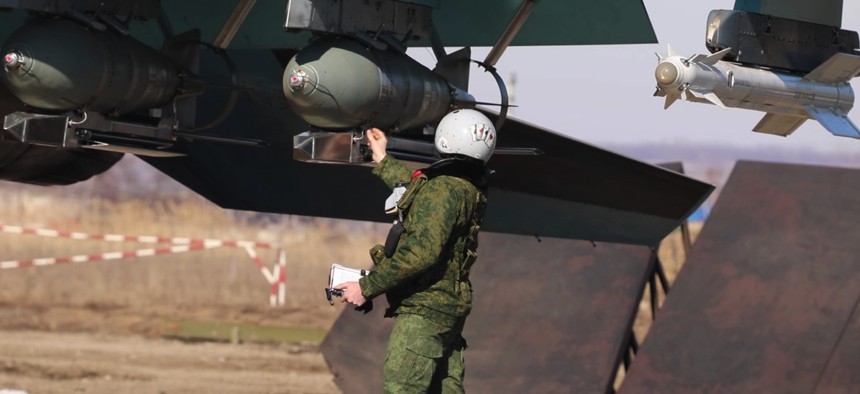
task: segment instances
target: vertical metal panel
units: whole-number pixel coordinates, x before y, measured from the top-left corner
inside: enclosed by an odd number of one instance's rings
[[[860,296],[860,245],[857,241],[856,218],[860,213],[860,171],[819,167],[739,162],[714,208],[649,335],[645,340],[620,391],[624,393],[811,393],[826,373],[840,384],[838,392],[860,392],[856,374],[860,367],[856,353],[836,351],[846,357],[833,358],[833,350],[842,346],[856,347],[857,339],[844,334]]]
[[[841,338],[834,350],[833,354],[828,363],[827,368],[815,389],[815,393],[839,393],[853,390],[860,391],[860,355],[860,306],[856,306],[850,323],[846,325],[842,333]]]
[[[497,234],[482,234],[478,261],[471,276],[475,293],[474,309],[466,324],[464,335],[469,345],[466,355],[466,388],[468,392],[565,393],[573,392],[592,393],[604,391],[616,367],[617,356],[623,347],[644,285],[650,253],[647,247],[606,244],[593,245],[589,242],[549,239]],[[381,391],[381,371],[392,320],[379,318],[385,303],[377,299],[374,312],[366,316],[347,309],[336,323],[322,345],[322,351],[336,376],[335,381],[343,391],[353,393],[376,393]]]

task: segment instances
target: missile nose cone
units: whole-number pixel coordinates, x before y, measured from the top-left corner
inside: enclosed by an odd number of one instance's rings
[[[662,85],[670,85],[676,82],[679,75],[679,71],[676,65],[670,62],[661,62],[657,67],[655,71],[655,77],[658,83]]]

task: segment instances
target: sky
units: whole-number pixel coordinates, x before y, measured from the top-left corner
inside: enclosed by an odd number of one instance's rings
[[[712,105],[679,101],[667,110],[663,110],[664,98],[652,96],[655,90],[654,70],[657,64],[656,52],[666,55],[668,43],[678,52],[684,54],[709,53],[704,44],[707,15],[712,9],[733,9],[734,0],[644,0],[645,5],[658,39],[658,44],[549,47],[513,47],[508,49],[497,64],[497,70],[504,79],[516,74],[516,84],[512,86],[513,116],[595,145],[643,143],[692,143],[734,145],[767,149],[809,149],[822,152],[860,152],[860,140],[833,136],[818,123],[810,120],[787,138],[751,131],[765,113],[739,109],[723,109]],[[499,102],[499,92],[489,73],[473,72],[469,90],[480,101]],[[850,30],[860,30],[860,1],[845,0],[842,28]],[[424,63],[433,57],[426,48],[424,53],[409,53]],[[473,48],[473,59],[483,59],[489,48]],[[855,124],[860,125],[860,108],[848,114]],[[853,82],[854,93],[859,96],[860,82]]]

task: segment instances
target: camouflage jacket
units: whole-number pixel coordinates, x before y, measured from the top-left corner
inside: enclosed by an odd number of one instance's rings
[[[470,313],[472,305],[472,288],[469,279],[469,271],[477,256],[477,237],[484,214],[486,202],[485,189],[489,173],[484,166],[451,159],[441,161],[413,175],[404,165],[387,155],[373,171],[391,188],[402,182],[410,183],[398,206],[404,214],[402,223],[405,230],[401,235],[392,255],[386,257],[380,244],[370,250],[376,267],[359,281],[363,295],[369,299],[385,292],[390,306],[386,316],[402,313],[416,313],[440,324],[449,325]]]

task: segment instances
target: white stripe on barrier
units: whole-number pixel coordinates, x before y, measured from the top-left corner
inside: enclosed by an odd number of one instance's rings
[[[17,234],[23,233],[23,228],[15,226],[0,226],[0,230],[4,232],[13,233],[19,233]]]
[[[121,242],[126,241],[126,237],[121,235],[113,234],[105,234],[102,238],[106,241],[117,242]]]
[[[279,305],[285,305],[286,295],[286,254],[284,250],[279,250],[279,262],[281,269],[279,277],[278,292],[278,299]]]
[[[277,277],[261,262],[256,252],[253,248],[247,246],[244,248],[249,256],[259,268],[262,274],[265,278],[269,284],[273,284],[277,282]],[[275,265],[275,270],[277,267]]]
[[[30,266],[42,266],[105,260],[114,260],[135,257],[147,257],[157,255],[188,252],[190,251],[215,248],[201,245],[197,246],[180,245],[167,248],[154,249],[150,248],[124,252],[122,251],[110,252],[93,255],[79,255],[64,257],[38,258],[31,260],[24,260],[4,261],[0,262],[0,269],[5,269],[18,268]]]
[[[158,237],[154,236],[139,236],[137,241],[144,243],[158,243]]]
[[[49,237],[57,237],[59,234],[59,232],[55,230],[43,229],[37,229],[36,231],[36,235],[44,236]]]
[[[102,255],[104,260],[118,259],[122,258],[124,254],[121,252],[108,252],[110,253],[105,253]]]
[[[39,266],[55,264],[57,260],[55,259],[57,258],[38,258],[33,260],[33,265]]]

